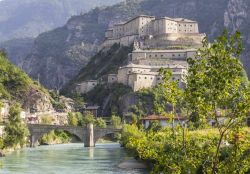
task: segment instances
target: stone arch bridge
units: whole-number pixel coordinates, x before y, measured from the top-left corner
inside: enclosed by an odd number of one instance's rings
[[[67,126],[57,125],[52,125],[32,124],[28,124],[28,128],[30,132],[30,146],[33,147],[34,147],[38,145],[38,140],[45,134],[51,132],[49,131],[57,130],[57,129],[66,131],[77,137],[83,142],[85,147],[95,147],[95,144],[99,138],[103,137],[107,135],[121,132],[121,129],[109,128],[95,128],[94,129],[93,124],[88,125],[88,127]]]

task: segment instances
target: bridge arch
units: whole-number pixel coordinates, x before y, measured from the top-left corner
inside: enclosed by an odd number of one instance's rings
[[[94,144],[96,144],[96,143],[99,139],[104,137],[108,135],[111,135],[116,133],[120,133],[122,131],[119,129],[96,129],[95,131],[94,140]]]
[[[30,139],[31,147],[35,147],[38,143],[38,140],[44,135],[49,133],[54,130],[60,130],[65,131],[71,134],[76,137],[81,141],[84,142],[84,136],[87,136],[85,135],[84,135],[86,131],[85,132],[85,128],[79,127],[62,126],[52,125],[28,125],[28,126],[30,133]]]
[[[30,145],[31,147],[35,147],[38,143],[38,141],[43,135],[48,133],[52,131],[53,130],[59,129],[60,130],[66,131],[77,137],[84,143],[85,147],[94,147],[97,140],[102,137],[109,134],[113,134],[117,132],[121,132],[121,129],[103,128],[104,129],[98,128],[93,128],[93,124],[88,126],[87,128],[85,127],[68,126],[56,125],[46,125],[32,124],[28,124],[28,126],[30,133]]]

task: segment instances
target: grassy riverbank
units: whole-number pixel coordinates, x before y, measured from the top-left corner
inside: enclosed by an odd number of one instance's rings
[[[179,128],[174,129],[167,128],[156,131],[139,129],[136,125],[125,125],[122,135],[122,142],[125,147],[137,157],[153,164],[153,173],[189,173],[201,173],[207,171],[211,174],[211,164],[216,148],[217,143],[219,139],[219,131],[216,129],[211,129],[191,130]],[[239,132],[231,132],[226,139],[224,139],[219,152],[220,161],[219,162],[220,166],[218,169],[219,173],[224,173],[228,171],[234,171],[236,166],[248,167],[245,170],[249,172],[249,166],[250,158],[248,154],[250,150],[250,128],[241,128]]]

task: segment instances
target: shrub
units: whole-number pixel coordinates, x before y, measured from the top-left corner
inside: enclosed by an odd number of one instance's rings
[[[122,124],[121,123],[121,118],[118,116],[113,115],[111,118],[111,122],[115,129],[116,128],[120,128]]]

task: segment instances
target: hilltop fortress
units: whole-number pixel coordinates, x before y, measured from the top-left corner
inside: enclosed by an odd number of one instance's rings
[[[129,63],[125,66],[119,68],[117,74],[109,74],[106,83],[121,83],[131,87],[135,91],[145,88],[150,88],[161,82],[162,78],[159,74],[159,68],[166,68],[172,70],[173,74],[172,80],[178,81],[180,87],[185,87],[185,75],[188,69],[187,58],[192,57],[196,54],[197,48],[202,45],[202,41],[206,35],[204,34],[200,34],[198,24],[196,21],[180,18],[170,18],[166,17],[156,18],[152,16],[141,15],[123,23],[116,24],[105,32],[106,39],[101,46],[102,49],[111,47],[114,44],[119,44],[122,46],[134,46],[133,52],[128,55]],[[86,93],[93,89],[97,85],[104,82],[100,80],[93,80],[85,81],[79,84],[77,84],[76,91],[80,93]]]
[[[181,18],[171,18],[165,17],[157,18],[153,16],[140,15],[130,20],[123,23],[116,24],[112,27],[107,30],[105,34],[106,39],[102,46],[103,47],[111,46],[115,43],[125,46],[129,46],[134,43],[135,39],[142,43],[145,43],[140,45],[141,48],[154,48],[165,47],[166,45],[177,46],[177,45],[182,46],[192,46],[197,47],[201,42],[205,35],[206,34],[200,34],[199,31],[198,22],[190,20]]]

